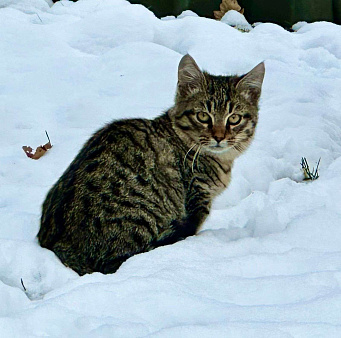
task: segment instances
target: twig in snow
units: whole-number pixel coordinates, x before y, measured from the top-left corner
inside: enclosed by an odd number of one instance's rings
[[[23,282],[22,277],[21,279],[21,283],[25,292],[26,292],[26,289]]]
[[[42,24],[43,22],[38,13],[36,13],[36,14],[40,20],[41,22]]]
[[[46,135],[49,142],[51,145],[51,142],[48,134],[46,130],[45,131]]]

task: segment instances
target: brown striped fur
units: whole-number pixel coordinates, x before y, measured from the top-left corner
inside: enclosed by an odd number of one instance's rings
[[[244,76],[214,76],[200,71],[194,60],[187,54],[180,61],[178,73],[178,88],[174,106],[167,112],[154,120],[138,119],[116,121],[106,126],[93,135],[49,192],[43,205],[40,230],[38,236],[41,246],[53,250],[63,263],[81,275],[97,271],[104,273],[114,273],[125,260],[135,254],[147,251],[159,246],[170,244],[196,233],[208,215],[213,198],[228,186],[233,160],[246,149],[253,137],[258,117],[258,104],[264,73],[263,63]]]

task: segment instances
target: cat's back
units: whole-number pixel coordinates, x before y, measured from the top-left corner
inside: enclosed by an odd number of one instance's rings
[[[172,131],[170,123],[166,116],[153,120],[137,119],[116,121],[106,126],[93,135],[84,146],[71,164],[49,192],[44,202],[40,230],[38,236],[40,242],[43,246],[50,247],[63,236],[71,236],[82,228],[94,232],[105,225],[105,219],[109,217],[122,217],[133,214],[140,213],[152,214],[154,218],[154,231],[158,233],[158,227],[162,227],[169,223],[171,219],[179,217],[183,211],[182,205],[185,192],[182,184],[178,165],[175,135]],[[169,213],[169,209],[177,212]],[[164,217],[166,212],[170,217]]]

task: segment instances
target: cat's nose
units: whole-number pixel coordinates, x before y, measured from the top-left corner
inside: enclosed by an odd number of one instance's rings
[[[223,136],[213,136],[213,138],[217,141],[218,145],[224,138]]]

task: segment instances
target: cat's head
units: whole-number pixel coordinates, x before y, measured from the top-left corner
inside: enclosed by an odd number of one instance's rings
[[[260,63],[247,74],[240,76],[214,76],[200,70],[193,58],[189,55],[185,55],[180,62],[178,70],[178,84],[175,105],[170,114],[175,131],[189,146],[196,145],[201,146],[202,151],[213,153],[217,155],[229,152],[235,156],[246,149],[253,137],[258,118],[258,103],[265,71],[264,63]]]

